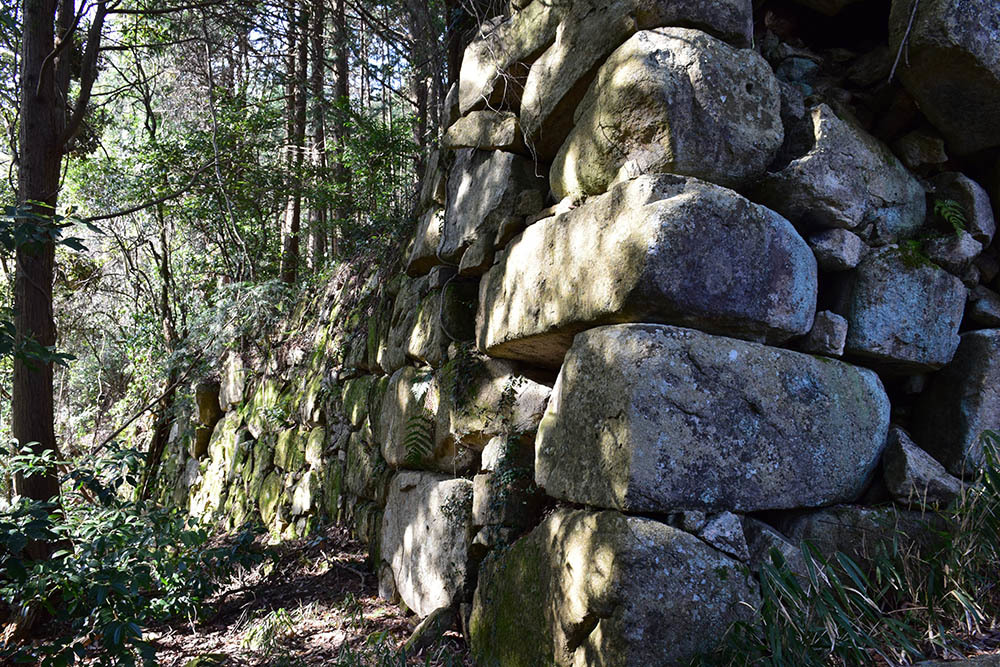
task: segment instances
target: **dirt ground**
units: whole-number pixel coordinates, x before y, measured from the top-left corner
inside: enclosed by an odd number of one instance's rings
[[[199,623],[178,623],[150,630],[146,636],[157,648],[159,664],[171,667],[208,667],[218,665],[328,665],[332,666],[473,665],[463,639],[455,629],[449,632],[436,644],[416,655],[403,657],[400,650],[416,623],[413,617],[377,597],[377,577],[365,567],[364,546],[349,538],[343,527],[330,527],[323,533],[272,547],[275,556],[239,577],[217,595],[211,606],[215,611]]]

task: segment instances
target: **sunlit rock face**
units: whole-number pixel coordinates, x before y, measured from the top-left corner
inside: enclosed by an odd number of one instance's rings
[[[653,0],[576,0],[567,4],[565,16],[554,36],[554,41],[530,66],[520,103],[521,123],[529,149],[543,161],[552,159],[574,125],[574,111],[593,80],[598,68],[609,55],[637,31],[670,26],[681,26],[703,30],[738,47],[750,46],[752,38],[752,2],[748,0],[687,0],[668,2]]]
[[[482,280],[477,321],[478,345],[489,354],[558,366],[575,333],[589,327],[612,322],[662,322],[691,326],[739,337],[779,342],[810,331],[816,305],[816,260],[807,245],[786,220],[730,190],[692,179],[660,174],[629,181],[571,211],[533,224],[516,239]]]
[[[439,608],[450,606],[462,594],[468,572],[467,562],[472,503],[472,482],[464,479],[450,479],[444,475],[421,472],[402,472],[394,477],[389,491],[381,526],[381,557],[391,567],[398,593],[407,606],[422,617]]]
[[[699,178],[730,187],[745,185],[762,175],[782,144],[784,132],[780,117],[779,86],[768,64],[754,50],[734,48],[707,34],[693,29],[665,28],[637,33],[615,51],[601,67],[591,87],[575,112],[575,125],[554,160],[550,174],[551,188],[556,198],[602,193],[615,182],[651,173],[673,173]]]
[[[836,361],[674,327],[650,325],[606,326],[578,334],[562,368],[536,439],[535,481],[550,495],[568,501],[632,512],[665,512],[684,509],[728,510],[745,512],[818,506],[857,499],[871,478],[885,444],[889,421],[889,402],[876,373]]]
[[[926,207],[924,187],[905,168],[886,146],[851,123],[841,119],[827,105],[818,105],[804,119],[791,125],[781,157],[754,188],[754,199],[776,210],[803,230],[838,228],[853,230],[873,224],[878,227],[870,232],[883,243],[913,236],[924,223]]]
[[[549,665],[590,665],[625,666],[677,664],[713,646],[732,621],[745,619],[760,598],[745,566],[692,535],[653,520],[627,516],[611,511],[562,510],[553,513],[529,534],[482,565],[470,623],[471,645],[478,664],[522,666]]]

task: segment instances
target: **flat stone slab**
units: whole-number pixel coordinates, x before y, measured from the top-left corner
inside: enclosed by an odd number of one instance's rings
[[[817,270],[813,253],[787,220],[730,190],[698,180],[670,175],[644,176],[624,183],[570,211],[535,223],[511,243],[481,282],[477,329],[478,347],[492,355],[558,367],[576,332],[602,324],[622,322],[660,322],[681,325],[743,338],[781,342],[810,331],[815,310]]]
[[[536,439],[535,478],[548,495],[568,501],[632,512],[665,512],[686,509],[726,510],[742,512],[820,506],[857,499],[871,478],[886,442],[890,404],[876,373],[834,360],[669,326],[623,325],[602,327],[578,334],[561,370]]]
[[[743,565],[690,534],[650,519],[626,516],[616,512],[560,509],[546,518],[537,528],[507,549],[490,556],[481,568],[470,623],[471,647],[478,664],[532,667],[542,665],[601,665],[605,667],[682,664],[700,652],[714,648],[732,621],[747,620],[751,609],[759,603],[758,594]]]

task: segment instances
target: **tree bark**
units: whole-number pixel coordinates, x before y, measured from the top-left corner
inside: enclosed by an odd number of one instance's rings
[[[43,237],[51,233],[57,198],[63,149],[60,139],[64,130],[64,108],[60,101],[65,93],[62,81],[66,58],[60,56],[61,63],[45,62],[56,46],[54,19],[59,9],[56,0],[25,0],[21,60],[21,97],[17,204],[25,213],[46,216],[48,220],[21,218],[17,223],[28,225]],[[43,346],[54,346],[56,334],[52,310],[54,241],[50,238],[20,246],[16,252],[16,273],[14,295],[15,323],[18,340],[33,339]],[[12,435],[22,445],[29,445],[37,455],[46,450],[58,451],[54,432],[53,365],[15,358],[13,372],[12,415]],[[29,477],[17,474],[14,481],[15,492],[32,500],[47,501],[59,495],[57,472],[52,469]],[[41,559],[47,558],[45,544],[30,544],[30,558]],[[73,50],[68,44],[62,51],[67,57]]]
[[[345,119],[350,103],[350,45],[346,17],[346,0],[336,0],[334,19],[336,46],[337,51],[335,67],[335,100],[337,107],[333,129],[334,146],[337,153],[334,171],[334,180],[337,186],[337,203],[333,213],[335,223],[331,231],[331,253],[335,255],[339,254],[338,226],[346,223],[351,214],[350,204],[351,178],[344,160],[347,145],[347,126]]]
[[[325,100],[324,90],[325,80],[325,53],[324,32],[326,15],[324,0],[312,0],[310,45],[311,57],[310,89],[312,100],[311,116],[312,132],[311,157],[314,169],[314,179],[322,178],[325,173],[326,162],[325,129],[324,122]],[[310,260],[312,268],[317,269],[325,262],[327,247],[326,203],[322,198],[313,196],[313,201],[309,208],[310,236]]]
[[[284,234],[280,274],[281,281],[292,284],[297,280],[300,254],[301,209],[302,201],[302,168],[303,164],[306,112],[306,86],[308,62],[308,11],[305,0],[301,0],[289,10],[289,41],[286,63],[288,80],[286,84],[286,111],[289,115],[286,130],[288,141],[288,166],[290,173],[289,192],[284,219]]]

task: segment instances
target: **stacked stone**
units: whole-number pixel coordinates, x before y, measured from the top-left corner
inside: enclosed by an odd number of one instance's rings
[[[321,513],[352,524],[369,547],[383,594],[425,617],[440,608],[458,608],[477,660],[484,665],[676,664],[708,648],[760,601],[751,574],[775,547],[794,565],[801,539],[863,559],[880,534],[921,532],[920,509],[950,503],[982,460],[980,433],[1000,426],[1000,263],[994,238],[1000,179],[995,197],[954,165],[999,161],[1000,21],[988,0],[921,0],[909,32],[909,56],[897,73],[931,125],[888,146],[861,127],[835,88],[816,95],[818,58],[769,34],[760,51],[753,50],[752,0],[573,0],[555,3],[532,0],[485,24],[466,50],[441,151],[430,157],[404,274],[382,284],[368,279],[357,306],[333,313],[359,287],[336,280],[320,303],[312,354],[256,379],[253,392],[231,392],[206,451],[180,454],[191,511],[204,516],[257,511],[276,534],[299,535]],[[893,54],[903,38],[913,3],[895,0],[891,20]],[[831,16],[864,5],[850,0],[799,0]],[[972,120],[959,102],[983,97]]]
[[[427,182],[443,197],[423,217],[408,260],[411,275],[444,270],[479,284],[475,334],[480,352],[520,364],[527,376],[559,371],[534,441],[533,481],[556,511],[501,550],[541,516],[529,493],[501,532],[487,519],[495,455],[484,451],[472,487],[473,521],[466,578],[482,557],[467,631],[482,664],[672,664],[705,650],[758,600],[751,572],[774,546],[793,557],[799,540],[863,557],[867,540],[896,529],[917,533],[921,524],[905,509],[947,504],[962,488],[954,475],[971,474],[980,460],[979,433],[1000,426],[997,336],[995,284],[994,211],[980,184],[943,166],[913,173],[892,151],[845,114],[794,87],[794,69],[753,51],[750,1],[542,3],[536,0],[486,25],[466,51],[442,154]],[[935,0],[920,11],[948,16],[951,44],[973,51],[981,44],[953,32],[957,0]],[[989,136],[972,148],[969,135],[941,126],[949,150],[968,152],[1000,144]],[[942,230],[937,200],[956,201],[964,213],[964,230]],[[937,48],[930,20],[921,15],[909,48]],[[975,53],[976,85],[1000,73],[993,53]],[[884,387],[927,388],[895,410]],[[899,72],[922,106],[936,104],[920,88],[912,65]],[[386,511],[409,513],[406,525],[422,524],[424,509],[395,507],[392,497]],[[913,164],[908,142],[896,147]],[[412,573],[393,561],[396,577]],[[455,470],[454,451],[441,458]]]

